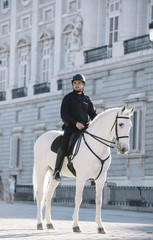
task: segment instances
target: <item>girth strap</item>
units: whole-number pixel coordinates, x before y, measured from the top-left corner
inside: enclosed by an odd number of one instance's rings
[[[86,140],[84,135],[83,133],[83,138],[86,145],[93,154],[99,159],[101,163],[101,167],[100,171],[98,175],[95,179],[91,179],[89,180],[94,180],[94,181],[98,179],[103,169],[103,168],[105,161],[109,159],[110,155],[105,159],[102,159],[91,149]]]
[[[104,140],[110,143],[115,143],[101,138],[92,134],[91,134],[85,130],[81,132],[79,137],[77,143],[74,154],[69,155],[68,158],[68,162],[67,166],[74,176],[76,176],[76,172],[73,166],[72,160],[74,159],[74,158],[78,153],[80,146],[82,138],[83,136],[83,139],[86,145],[93,154],[99,159],[101,163],[101,167],[100,171],[98,175],[95,179],[91,179],[93,180],[94,180],[94,181],[98,179],[103,169],[103,168],[105,161],[109,159],[110,155],[105,159],[101,159],[91,148],[88,144],[85,138],[84,133],[86,133],[93,137],[96,140],[106,145],[106,144],[99,140],[99,139]],[[109,145],[108,145],[106,146],[113,147]]]

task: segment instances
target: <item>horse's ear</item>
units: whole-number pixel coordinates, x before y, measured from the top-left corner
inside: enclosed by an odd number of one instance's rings
[[[121,110],[121,114],[122,113],[125,111],[126,107],[125,105],[124,105]]]
[[[130,117],[132,115],[135,110],[135,107],[133,107],[129,110],[130,112]]]

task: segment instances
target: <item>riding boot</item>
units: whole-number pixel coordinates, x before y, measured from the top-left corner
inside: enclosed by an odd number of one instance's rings
[[[60,173],[63,163],[65,155],[65,154],[61,148],[60,147],[57,153],[56,163],[54,171],[53,178],[54,179],[57,181],[61,181]]]

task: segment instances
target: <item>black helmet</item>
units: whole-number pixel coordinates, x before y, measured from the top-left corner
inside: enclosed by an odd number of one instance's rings
[[[73,85],[73,81],[76,80],[81,80],[85,85],[86,81],[85,78],[83,74],[77,74],[73,76],[72,83]]]

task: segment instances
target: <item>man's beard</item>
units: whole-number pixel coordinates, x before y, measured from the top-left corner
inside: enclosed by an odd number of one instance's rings
[[[84,91],[84,86],[82,89],[76,90],[74,89],[75,92],[80,93]]]

